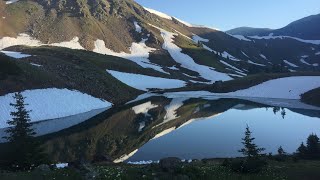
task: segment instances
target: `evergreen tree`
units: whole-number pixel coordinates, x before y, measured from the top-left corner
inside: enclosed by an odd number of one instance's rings
[[[281,145],[278,149],[278,155],[283,156],[285,156],[287,154],[282,147]]]
[[[24,103],[24,98],[21,93],[17,93],[13,96],[16,102],[10,105],[14,107],[16,111],[11,112],[12,119],[7,122],[10,126],[6,131],[8,136],[4,138],[9,142],[10,154],[8,154],[8,164],[14,169],[22,170],[26,170],[31,168],[44,162],[45,158],[39,143],[36,142],[34,136],[36,134],[32,128],[31,120],[29,115],[30,111],[26,110],[25,106],[29,104]]]
[[[297,150],[297,154],[299,157],[304,158],[306,156],[307,152],[307,147],[304,145],[303,141]]]
[[[244,141],[242,143],[244,146],[245,147],[238,151],[240,152],[246,157],[250,158],[253,157],[258,157],[258,156],[262,154],[259,154],[265,150],[264,148],[259,148],[254,142],[255,138],[252,138],[251,136],[252,132],[250,130],[248,124],[246,128],[245,136],[242,140]]]
[[[314,134],[312,134],[308,137],[307,142],[307,154],[309,158],[316,158],[320,157],[320,153],[319,140],[318,136]]]

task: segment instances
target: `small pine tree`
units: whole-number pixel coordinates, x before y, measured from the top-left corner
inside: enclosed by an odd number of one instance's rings
[[[14,98],[16,102],[10,105],[14,107],[16,111],[11,112],[12,119],[7,122],[10,126],[6,131],[8,136],[4,137],[9,143],[10,153],[7,158],[8,158],[8,162],[12,167],[14,169],[21,170],[25,170],[29,169],[33,166],[39,165],[39,164],[44,162],[45,156],[42,151],[40,147],[39,143],[36,142],[34,138],[35,134],[36,134],[32,128],[31,120],[29,114],[31,111],[26,110],[25,106],[29,104],[24,103],[24,98],[21,93],[15,93]]]
[[[240,152],[246,157],[248,158],[257,157],[262,154],[259,154],[265,150],[264,148],[259,148],[254,142],[254,140],[256,139],[251,137],[252,133],[250,130],[248,124],[246,128],[245,136],[242,140],[244,141],[242,143],[244,146],[245,147],[238,151]]]
[[[307,152],[307,148],[304,144],[303,141],[297,150],[297,154],[300,158],[304,158],[306,156]]]
[[[313,134],[312,134],[308,137],[307,142],[307,154],[309,157],[310,158],[318,158],[320,155],[319,139],[317,135]]]
[[[287,154],[282,147],[281,145],[278,149],[278,155],[283,156],[285,156]]]

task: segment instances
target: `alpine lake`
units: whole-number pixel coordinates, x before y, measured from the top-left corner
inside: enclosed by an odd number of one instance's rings
[[[49,155],[57,162],[69,162],[79,160],[91,160],[96,156],[106,156],[116,162],[128,162],[132,163],[147,162],[154,162],[167,157],[177,157],[184,160],[212,158],[242,157],[238,151],[243,146],[241,142],[244,136],[245,128],[249,126],[256,143],[259,147],[265,148],[264,154],[271,153],[275,154],[281,145],[287,153],[294,153],[301,143],[306,141],[307,137],[313,133],[320,135],[320,108],[308,105],[296,100],[245,98],[241,99],[211,96],[199,97],[194,97],[190,96],[151,96],[145,99],[132,102],[125,105],[108,109],[100,109],[73,116],[34,123],[33,126]],[[3,128],[0,133],[5,133]]]

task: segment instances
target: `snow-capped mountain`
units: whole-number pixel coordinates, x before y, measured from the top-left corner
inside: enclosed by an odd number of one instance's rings
[[[3,75],[5,88],[0,90],[0,95],[29,89],[59,87],[79,90],[85,93],[108,101],[112,103],[123,102],[144,91],[155,88],[159,89],[178,88],[200,84],[206,85],[219,81],[227,81],[262,72],[269,73],[305,71],[319,71],[320,39],[308,39],[308,36],[295,36],[295,34],[286,34],[268,33],[264,35],[256,35],[248,36],[223,32],[216,29],[192,24],[155,10],[143,7],[132,0],[16,0],[5,1],[0,0],[0,58],[4,59],[5,69],[12,68]],[[311,23],[306,23],[306,29],[318,29]],[[315,17],[311,21],[317,21]],[[295,22],[292,26],[299,23]]]
[[[320,38],[320,24],[319,26],[320,18],[320,14],[316,14],[318,15],[313,15],[297,20],[282,28],[273,30],[272,29],[262,28],[257,28],[243,27],[237,28],[227,31],[227,33],[234,35],[255,36],[267,36],[271,33],[276,36],[287,36],[296,37],[301,39],[314,40],[319,40]]]

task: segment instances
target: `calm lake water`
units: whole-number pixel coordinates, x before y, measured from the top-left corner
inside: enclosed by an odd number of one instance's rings
[[[257,145],[266,148],[265,153],[276,153],[279,146],[283,147],[286,152],[293,153],[304,140],[312,133],[320,134],[320,108],[307,105],[295,100],[257,99],[244,100],[234,99],[225,99],[218,97],[178,97],[152,97],[120,107],[116,107],[105,111],[99,110],[85,114],[40,122],[34,125],[38,133],[40,133],[45,146],[51,157],[56,161],[67,162],[81,159],[92,160],[94,156],[99,155],[109,156],[117,162],[124,162],[155,161],[167,157],[178,157],[182,159],[197,159],[221,157],[237,157],[242,155],[237,151],[242,148],[241,139],[244,135],[245,127],[249,126]],[[89,120],[83,121],[86,116]],[[65,123],[70,121],[73,123]]]

